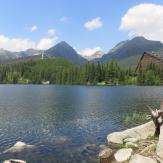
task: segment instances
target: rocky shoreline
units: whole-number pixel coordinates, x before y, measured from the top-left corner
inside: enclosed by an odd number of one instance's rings
[[[107,136],[107,140],[108,144],[113,146],[115,148],[113,149],[112,149],[108,147],[103,148],[99,154],[100,163],[151,163],[163,163],[163,127],[160,128],[160,133],[159,137],[157,137],[153,136],[155,132],[155,126],[152,120],[149,122],[144,124],[124,131],[116,132],[112,133]]]

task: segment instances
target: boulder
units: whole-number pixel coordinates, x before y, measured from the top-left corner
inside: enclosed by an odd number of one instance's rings
[[[29,149],[34,147],[34,145],[30,145],[20,141],[18,142],[13,146],[2,153],[9,153],[20,152],[25,149]]]
[[[159,158],[163,160],[163,126],[161,126],[160,131],[159,140],[157,145],[156,152],[158,156],[159,157],[161,157]]]
[[[151,121],[149,122],[144,124],[130,129],[124,130],[126,131],[116,132],[112,133],[107,136],[108,143],[117,144],[123,144],[125,139],[126,142],[126,139],[132,138],[133,141],[134,139],[138,141],[144,139],[148,138],[149,136],[153,136],[155,132],[155,127],[153,122]]]
[[[135,143],[139,140],[136,138],[128,138],[124,139],[124,141],[125,143],[130,142]]]
[[[114,154],[115,159],[119,162],[127,161],[131,156],[133,151],[131,148],[123,148],[119,150]]]
[[[2,163],[26,163],[26,161],[14,159],[9,159],[11,160],[6,160]]]
[[[136,154],[132,156],[129,162],[130,163],[157,163],[157,161],[148,157],[143,156],[138,154]]]
[[[113,153],[112,149],[108,148],[106,148],[100,152],[99,155],[100,163],[108,163],[109,162],[110,163],[111,162],[113,158],[112,159]]]

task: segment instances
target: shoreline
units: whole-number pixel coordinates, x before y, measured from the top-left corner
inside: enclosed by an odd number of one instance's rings
[[[152,163],[163,162],[163,150],[162,152],[163,146],[162,140],[163,134],[163,126],[161,129],[160,136],[158,137],[153,136],[155,131],[155,127],[153,122],[151,121],[146,123],[132,128],[117,132],[110,133],[107,137],[107,141],[109,146],[102,150],[99,154],[100,163],[116,163],[120,162],[129,163],[148,163],[146,162]],[[109,148],[111,146],[114,148]]]

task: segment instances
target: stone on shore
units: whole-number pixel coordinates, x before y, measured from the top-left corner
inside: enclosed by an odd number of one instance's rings
[[[121,162],[129,160],[130,156],[131,157],[133,150],[130,148],[123,148],[119,150],[114,154],[114,156],[116,160],[116,161]]]
[[[25,149],[29,149],[34,147],[34,145],[30,145],[20,141],[18,142],[13,146],[5,151],[4,152],[4,153],[8,153],[9,151],[9,153],[20,152]]]
[[[136,138],[128,138],[124,139],[124,142],[127,143],[128,142],[135,143],[139,140]]]
[[[156,152],[158,156],[162,161],[163,159],[163,126],[161,126],[160,131],[159,140],[157,145]]]
[[[99,155],[100,163],[107,163],[112,161],[113,157],[111,156],[113,156],[113,152],[112,149],[108,148],[106,148],[100,152]]]
[[[130,129],[124,130],[126,131],[116,132],[112,133],[107,136],[108,143],[117,144],[123,144],[125,140],[130,138],[131,140],[131,137],[133,141],[133,138],[137,140],[137,141],[148,138],[149,136],[153,136],[155,131],[155,127],[153,122],[151,121],[149,122],[144,124]]]
[[[11,160],[6,160],[2,163],[26,163],[26,161],[14,159],[9,159]]]
[[[138,154],[136,154],[132,156],[129,162],[130,163],[157,163],[157,161],[148,157],[143,156]]]

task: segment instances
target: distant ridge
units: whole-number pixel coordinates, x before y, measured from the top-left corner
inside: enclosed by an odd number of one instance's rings
[[[125,67],[129,67],[129,66],[134,68],[136,67],[138,62],[141,57],[142,53],[145,51],[149,53],[153,52],[158,55],[158,56],[163,57],[163,44],[159,41],[154,41],[145,39],[147,38],[141,37],[132,38],[134,39],[119,42],[118,44],[107,53],[103,55],[103,52],[99,51],[98,51],[93,55],[91,57],[85,58],[78,54],[68,43],[64,41],[60,42],[54,46],[44,51],[44,56],[49,57],[59,57],[64,58],[73,62],[77,64],[82,64],[88,61],[89,60],[96,63],[98,62],[105,63],[111,60],[114,60],[118,62],[121,66]],[[13,60],[19,58],[24,58],[32,56],[41,55],[42,51],[41,50],[29,49],[25,51],[17,52],[12,52],[7,50],[1,49],[0,50],[0,62],[8,61]]]

